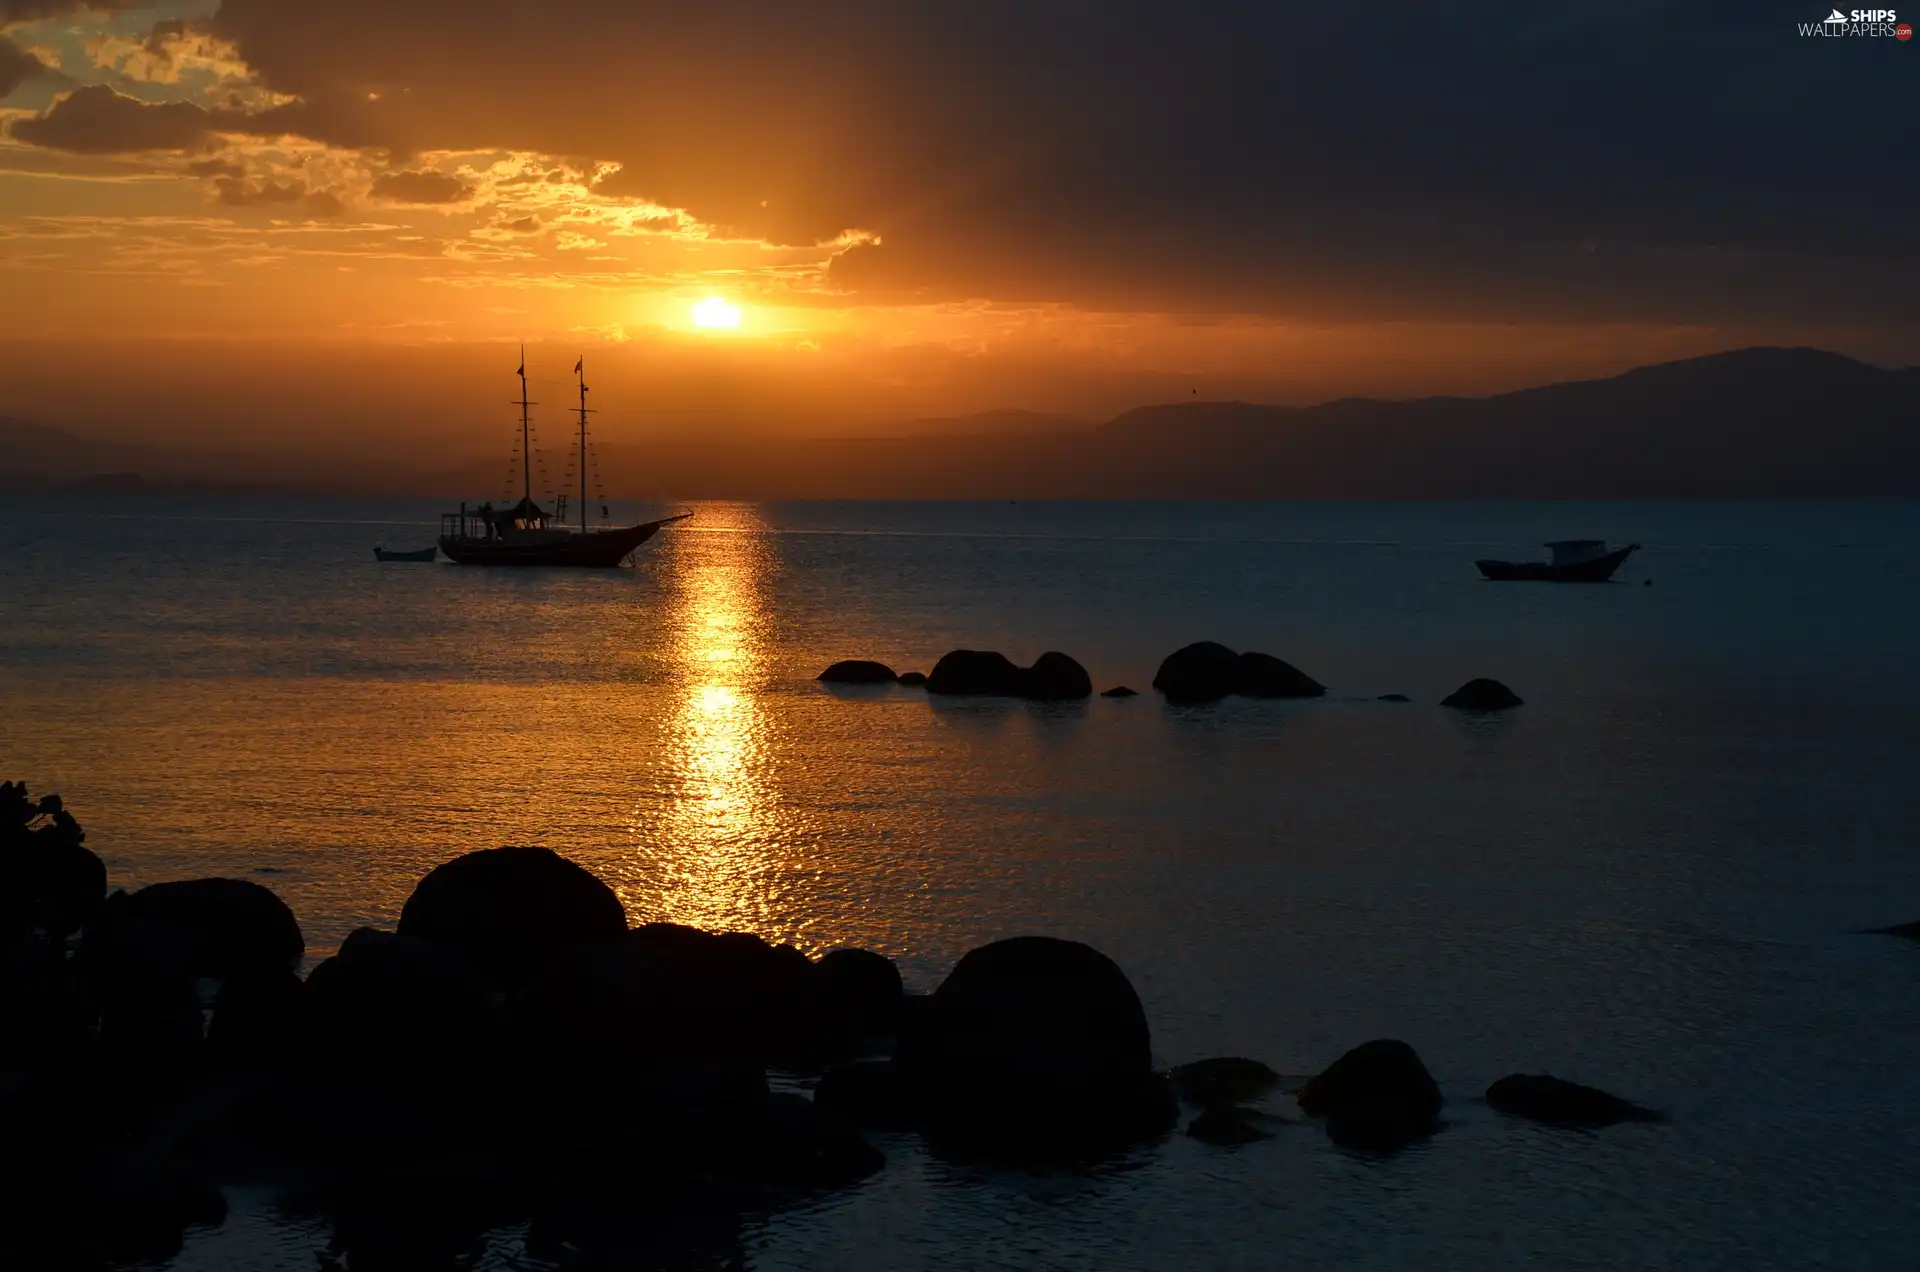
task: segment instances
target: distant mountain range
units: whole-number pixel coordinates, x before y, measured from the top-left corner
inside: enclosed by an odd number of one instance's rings
[[[1016,412],[915,423],[899,436],[607,445],[599,453],[608,492],[619,496],[683,498],[1394,498],[1843,497],[1920,495],[1920,368],[1887,371],[1817,349],[1752,348],[1637,369],[1609,379],[1562,383],[1483,398],[1349,399],[1301,408],[1205,401],[1142,407],[1093,428],[1068,418]],[[12,490],[66,485],[105,473],[139,473],[145,481],[246,480],[339,488],[340,476],[319,483],[211,457],[87,441],[50,429],[0,417],[0,446],[16,459],[3,483]],[[467,462],[438,471],[385,469],[353,481],[355,490],[456,496],[495,493],[501,474],[491,466]]]

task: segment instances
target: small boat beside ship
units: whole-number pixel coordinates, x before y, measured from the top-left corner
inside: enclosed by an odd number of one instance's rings
[[[511,507],[497,510],[489,502],[470,510],[464,502],[456,512],[442,514],[438,549],[457,564],[541,567],[616,568],[663,527],[692,516],[688,513],[629,526],[589,528],[587,517],[587,415],[584,357],[575,365],[579,397],[579,521],[577,529],[564,524],[565,495],[558,496],[556,510],[550,513],[531,497],[530,405],[523,349],[520,368],[522,432],[521,464],[523,497]],[[600,504],[603,518],[608,514],[604,503]]]
[[[378,562],[433,562],[436,558],[438,549],[435,545],[416,550],[390,550],[377,546],[373,549]]]
[[[1607,582],[1629,556],[1640,548],[1639,544],[1630,544],[1618,549],[1609,549],[1605,540],[1577,539],[1550,542],[1544,545],[1552,554],[1551,559],[1543,562],[1512,562],[1487,559],[1478,560],[1474,563],[1487,580],[1501,581]]]

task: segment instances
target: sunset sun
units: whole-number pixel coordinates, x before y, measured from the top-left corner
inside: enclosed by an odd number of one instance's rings
[[[695,326],[708,329],[737,329],[741,322],[741,313],[739,308],[716,296],[701,300],[692,307],[691,316]]]

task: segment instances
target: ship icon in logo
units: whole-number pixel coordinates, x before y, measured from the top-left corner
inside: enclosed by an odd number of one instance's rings
[[[1825,20],[1825,24],[1842,23],[1846,23],[1849,19],[1837,9],[1830,10],[1830,16]]]

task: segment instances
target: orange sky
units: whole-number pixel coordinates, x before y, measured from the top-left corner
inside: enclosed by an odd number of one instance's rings
[[[1107,137],[1067,106],[1014,119],[1021,87],[983,83],[922,31],[885,29],[869,8],[831,33],[740,4],[710,29],[690,22],[626,29],[634,6],[232,1],[86,10],[58,0],[5,0],[0,109],[0,338],[16,351],[0,410],[88,431],[194,441],[291,442],[408,427],[435,436],[497,414],[523,339],[537,375],[556,380],[587,350],[614,435],[838,427],[1007,406],[1098,417],[1147,401],[1202,396],[1304,401],[1345,394],[1481,393],[1749,343],[1816,343],[1887,363],[1910,360],[1917,349],[1904,310],[1867,302],[1877,263],[1793,258],[1765,238],[1707,246],[1564,226],[1478,238],[1478,214],[1423,186],[1430,252],[1383,224],[1380,250],[1325,228],[1374,215],[1359,157],[1327,169],[1329,207],[1267,178],[1227,179],[1170,239],[1150,163],[1179,159],[1181,143],[1101,168],[1092,158],[1142,143]],[[1091,95],[1111,87],[1037,31],[1030,41],[1064,92],[1084,72]],[[738,329],[696,327],[692,306],[710,296],[738,307]],[[782,60],[744,35],[820,45]],[[945,75],[966,86],[958,100],[912,83]]]

